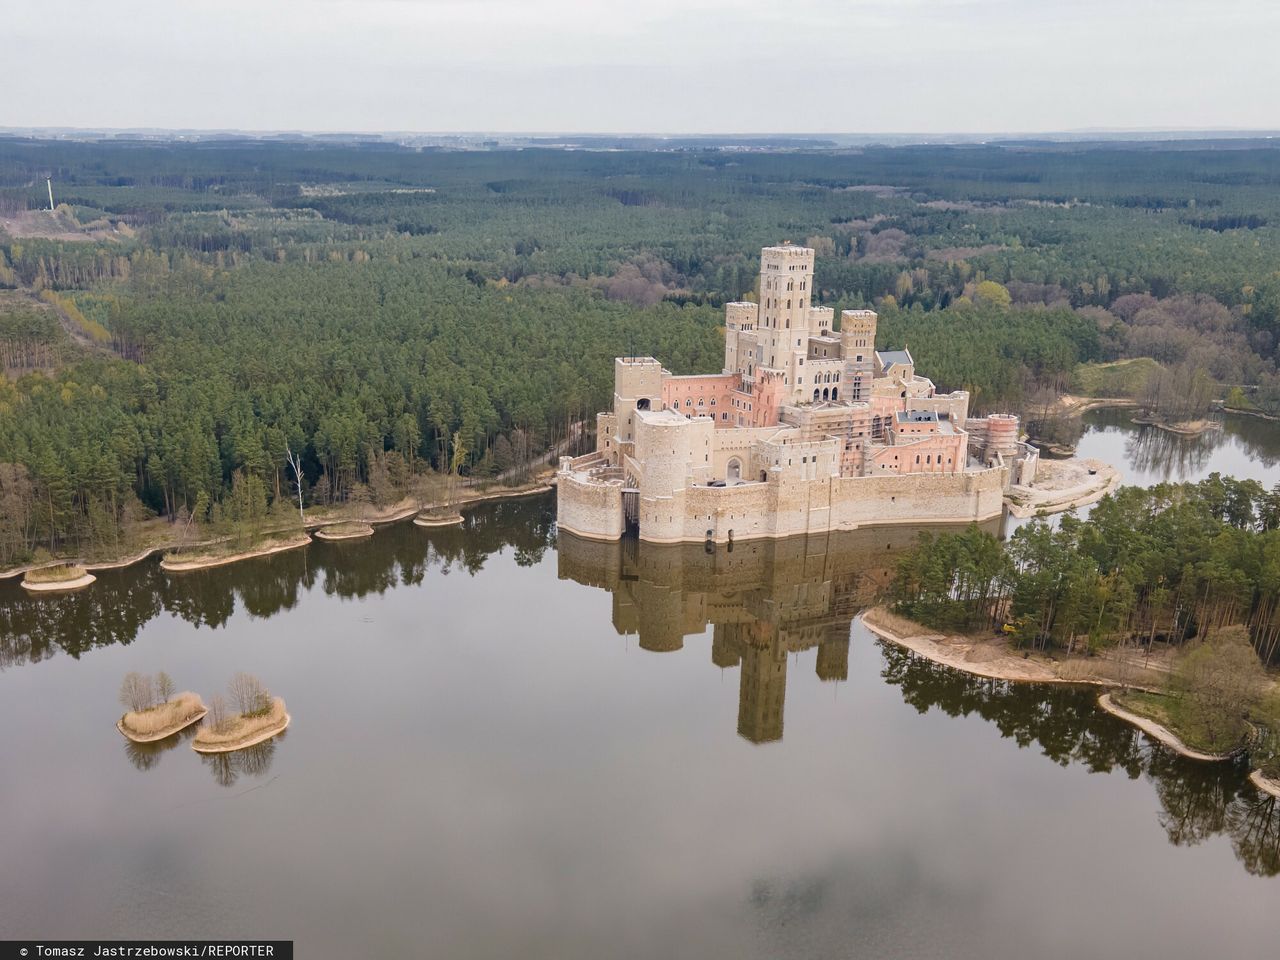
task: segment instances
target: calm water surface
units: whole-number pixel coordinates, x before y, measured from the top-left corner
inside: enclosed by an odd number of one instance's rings
[[[600,545],[556,535],[550,497],[474,509],[462,530],[385,529],[370,541],[326,544],[214,571],[167,577],[153,564],[103,574],[88,592],[30,600],[10,581],[0,586],[0,937],[276,937],[297,940],[301,957],[422,956],[454,958],[1267,956],[1273,951],[1280,880],[1280,807],[1250,788],[1240,768],[1182,762],[1095,708],[1089,692],[975,681],[881,645],[853,621],[915,531],[892,529],[723,548]],[[237,670],[253,671],[286,699],[295,722],[282,738],[228,760],[201,759],[179,738],[152,748],[130,747],[114,729],[116,691],[124,672],[164,670],[208,698]],[[1195,477],[1216,469],[1273,481],[1277,463],[1258,441],[1233,432],[1210,454],[1149,457],[1145,470]],[[1119,459],[1134,479],[1142,432],[1096,414],[1080,453]]]

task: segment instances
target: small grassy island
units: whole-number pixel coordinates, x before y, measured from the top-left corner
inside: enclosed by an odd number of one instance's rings
[[[217,545],[203,547],[198,551],[180,551],[166,554],[160,563],[161,569],[171,573],[193,571],[220,566],[255,557],[265,556],[305,546],[311,542],[311,537],[304,532],[283,539],[275,538],[262,541],[247,549],[235,546],[232,541]]]
[[[149,743],[162,740],[201,720],[207,714],[207,708],[198,695],[191,692],[174,693],[172,681],[166,673],[162,672],[153,677],[136,673],[127,674],[120,690],[120,701],[128,710],[117,722],[117,729],[125,736],[136,743]]]
[[[96,578],[83,567],[77,564],[61,563],[27,570],[21,583],[22,587],[31,592],[63,592],[81,589],[95,582]]]
[[[374,528],[371,524],[361,521],[345,521],[326,525],[315,531],[315,538],[330,541],[337,541],[368,538],[374,534]]]
[[[208,716],[197,732],[192,742],[192,748],[199,753],[228,753],[256,745],[275,737],[287,728],[291,719],[281,698],[272,696],[256,677],[238,672],[233,678],[229,687],[231,705],[218,694],[211,698]]]

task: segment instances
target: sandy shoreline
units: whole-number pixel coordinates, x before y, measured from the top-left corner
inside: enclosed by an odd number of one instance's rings
[[[1114,688],[1121,686],[1149,692],[1161,692],[1159,685],[1137,684],[1103,676],[1064,676],[1061,669],[1054,670],[1040,661],[1007,655],[986,656],[978,660],[968,659],[974,650],[983,650],[983,644],[961,640],[934,633],[907,635],[876,619],[887,615],[882,608],[872,608],[857,618],[873,634],[946,667],[983,678],[1017,682],[1081,684]],[[1161,744],[1186,758],[1206,762],[1219,762],[1233,758],[1238,751],[1222,754],[1208,754],[1189,747],[1173,732],[1158,722],[1134,713],[1116,704],[1109,691],[1099,694],[1098,707],[1136,727]],[[1280,789],[1280,783],[1263,779],[1257,770],[1253,782],[1259,789],[1269,792]],[[1072,661],[1058,665],[1063,668]]]
[[[1169,433],[1181,436],[1198,436],[1208,431],[1220,428],[1221,422],[1209,419],[1203,419],[1171,423],[1152,418],[1135,416],[1130,419],[1136,424],[1151,426]]]
[[[256,731],[239,740],[224,744],[205,744],[199,743],[198,739],[192,741],[192,749],[198,753],[209,754],[234,752],[266,741],[282,733],[289,725],[291,718],[289,714],[285,713],[283,721],[277,725],[261,731]]]
[[[1252,770],[1249,777],[1252,784],[1260,791],[1268,794],[1276,798],[1280,798],[1280,781],[1270,779],[1264,776],[1260,770]]]
[[[182,548],[193,552],[202,547],[210,547],[227,541],[228,537],[218,537],[188,544],[174,542],[160,543],[119,559],[80,563],[87,572],[120,569],[142,562],[155,554]],[[520,498],[544,493],[554,488],[552,483],[540,480],[530,485],[514,488],[507,488],[460,498],[450,505],[458,507],[495,500]],[[375,527],[404,521],[426,510],[446,506],[442,503],[417,504],[405,500],[364,521]],[[216,566],[277,552],[278,548],[261,551],[249,551],[189,566],[179,561],[161,561],[161,567],[172,572],[182,572]],[[324,527],[353,521],[340,518],[307,519],[303,526],[306,531],[317,531]],[[0,580],[24,576],[29,571],[47,564],[29,564],[0,571]],[[78,589],[90,582],[62,589]]]
[[[20,584],[25,590],[35,593],[54,593],[69,592],[85,588],[96,581],[96,577],[87,572],[78,577],[61,581],[33,582],[24,578]]]
[[[1209,754],[1198,751],[1186,745],[1179,737],[1166,727],[1154,720],[1132,712],[1115,703],[1110,693],[1104,693],[1098,697],[1098,704],[1101,709],[1133,725],[1166,747],[1186,758],[1203,761],[1217,762],[1230,759],[1235,753],[1219,754]]]
[[[1269,414],[1259,410],[1254,410],[1223,405],[1220,409],[1224,412],[1237,415],[1252,417],[1269,421],[1280,421],[1280,416]]]
[[[123,725],[123,718],[116,723],[116,727],[120,733],[133,742],[142,743],[154,742],[170,737],[204,718],[208,712],[206,707],[190,718],[185,720],[170,728],[158,733],[145,735],[133,733]]]
[[[338,523],[324,526],[316,529],[314,536],[318,539],[333,542],[371,537],[375,532],[374,527],[368,523],[343,521]],[[334,528],[348,526],[348,530],[338,530]]]
[[[461,514],[437,518],[418,516],[413,521],[413,525],[421,527],[440,527],[458,525],[463,524],[463,518]]]
[[[903,635],[875,618],[880,607],[862,613],[857,619],[874,635],[919,654],[936,663],[983,678],[1024,682],[1059,682],[1061,677],[1037,661],[1010,656],[973,661],[966,658],[975,645],[963,643],[948,643],[945,634]]]
[[[1111,687],[1122,686],[1152,692],[1161,692],[1168,669],[1164,656],[1144,657],[1140,663],[1135,660],[1075,657],[1063,660],[1052,660],[1039,655],[1016,652],[1004,641],[963,638],[936,632],[898,617],[882,607],[875,607],[863,612],[857,619],[872,633],[941,665],[983,678],[1019,682],[1073,684]]]
[[[275,543],[262,548],[224,556],[207,556],[187,561],[163,559],[160,564],[161,569],[170,573],[188,572],[221,566],[246,559],[271,555],[305,546],[311,543],[311,536],[305,534],[300,537],[283,543]]]

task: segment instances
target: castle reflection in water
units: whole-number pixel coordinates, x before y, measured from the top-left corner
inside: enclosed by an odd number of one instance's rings
[[[612,625],[621,636],[637,635],[641,649],[659,654],[682,650],[686,637],[703,635],[709,625],[714,627],[710,658],[715,667],[739,669],[738,734],[755,744],[776,741],[783,737],[788,656],[816,648],[816,674],[824,682],[846,681],[852,620],[887,586],[901,552],[913,546],[924,528],[914,525],[825,533],[779,540],[753,540],[730,545],[654,544],[631,538],[610,542],[587,540],[561,531],[558,540],[559,577],[610,591],[613,601]],[[981,528],[998,534],[1000,521],[995,519]]]

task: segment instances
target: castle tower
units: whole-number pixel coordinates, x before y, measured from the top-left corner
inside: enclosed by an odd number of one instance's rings
[[[725,304],[725,358],[723,372],[727,374],[737,373],[749,378],[754,374],[755,358],[747,352],[755,346],[758,305],[748,301],[736,301]]]
[[[784,375],[785,396],[788,402],[802,402],[804,398],[803,364],[808,348],[810,306],[813,288],[814,249],[785,243],[781,245],[763,248],[761,259],[759,315],[757,333],[757,359],[760,366],[779,371]]]
[[[650,357],[620,357],[615,359],[615,376],[614,409],[618,439],[623,443],[633,441],[635,434],[635,411],[640,410],[659,410],[662,406],[662,391],[663,369],[660,362]]]
[[[843,378],[847,386],[847,399],[858,401],[869,400],[871,395],[871,383],[874,373],[874,349],[878,315],[872,310],[846,310],[841,312],[841,346],[844,363]]]

